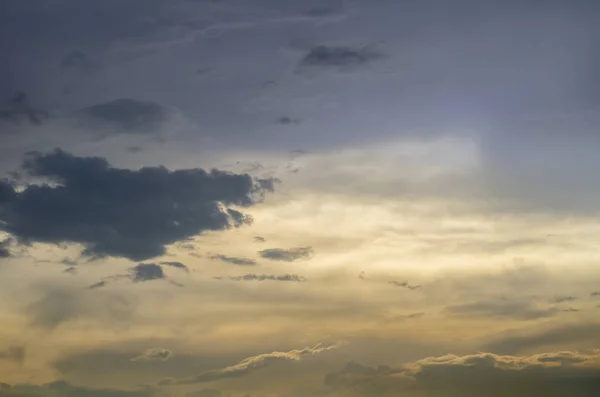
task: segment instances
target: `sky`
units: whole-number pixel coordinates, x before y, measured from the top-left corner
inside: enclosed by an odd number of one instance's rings
[[[600,275],[598,264],[600,221],[600,157],[599,4],[585,0],[512,1],[464,0],[3,0],[0,7],[0,397],[504,397],[584,397],[600,395]]]

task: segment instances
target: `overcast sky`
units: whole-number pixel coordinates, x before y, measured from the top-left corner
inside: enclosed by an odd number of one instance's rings
[[[0,396],[71,397],[330,397],[600,396],[600,272],[597,265],[600,229],[600,112],[600,6],[591,0],[508,1],[466,0],[3,0],[0,5],[0,378]]]

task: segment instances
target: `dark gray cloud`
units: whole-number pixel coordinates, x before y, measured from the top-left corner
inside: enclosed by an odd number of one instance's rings
[[[45,178],[56,184],[30,185],[17,192],[9,183],[0,181],[0,228],[16,237],[20,243],[43,242],[57,244],[69,242],[83,244],[86,248],[83,254],[91,257],[118,256],[136,260],[141,260],[163,255],[167,245],[182,241],[206,231],[224,230],[250,224],[252,218],[227,206],[234,205],[248,207],[261,200],[263,193],[273,187],[269,181],[254,180],[248,174],[233,174],[217,170],[190,169],[171,171],[163,167],[147,167],[137,170],[113,168],[103,157],[77,157],[58,149],[48,154],[32,153],[22,167],[32,176]]]
[[[21,364],[24,362],[26,354],[26,350],[25,346],[11,346],[4,350],[0,350],[0,360],[6,360]]]
[[[107,285],[109,283],[105,280],[104,280],[97,282],[93,284],[88,287],[90,289],[94,289],[101,288]]]
[[[258,264],[255,260],[247,258],[232,257],[230,256],[219,254],[220,255],[215,255],[211,256],[211,259],[220,261],[231,264],[241,266],[254,266]]]
[[[131,278],[133,282],[142,282],[163,279],[167,278],[166,277],[163,270],[161,266],[153,263],[141,263],[134,267],[132,270]]]
[[[463,316],[502,318],[511,318],[523,320],[533,320],[541,318],[551,317],[556,315],[561,311],[556,308],[541,308],[534,306],[531,302],[525,301],[479,301],[479,302],[457,305],[447,306],[445,312],[452,315]]]
[[[147,388],[136,390],[100,389],[94,389],[75,386],[65,381],[57,381],[43,385],[23,384],[18,384],[2,390],[2,397],[86,397],[150,397],[158,395],[158,390],[151,388]]]
[[[131,359],[131,361],[166,361],[170,359],[173,355],[173,354],[170,350],[162,348],[152,348],[145,351],[140,355]]]
[[[1,241],[0,242],[0,258],[7,258],[11,257],[11,253],[9,248],[14,240],[11,238],[7,238]]]
[[[279,118],[276,121],[277,124],[285,125],[298,124],[302,121],[299,119],[292,118],[288,116],[284,116]]]
[[[170,119],[173,114],[171,110],[154,102],[137,100],[126,98],[122,98],[84,108],[76,112],[75,117],[79,124],[88,127],[92,129],[99,128],[103,130],[110,129],[116,132],[131,133],[152,134],[158,132]]]
[[[401,288],[405,288],[410,290],[414,290],[422,288],[422,286],[418,285],[412,285],[407,282],[391,281],[389,281],[388,284]],[[364,273],[363,276],[362,278],[364,278]],[[359,278],[361,278],[360,276],[359,274]]]
[[[371,46],[355,47],[341,46],[317,45],[309,50],[307,54],[301,59],[300,66],[307,67],[328,67],[341,68],[361,66],[380,59],[385,56],[382,52]]]
[[[11,99],[0,106],[0,127],[2,126],[1,122],[16,124],[28,123],[34,125],[40,125],[44,121],[50,117],[49,113],[43,110],[32,107],[29,103],[28,98],[26,93],[22,91],[17,91]],[[0,133],[4,132],[4,128],[0,128]]]
[[[299,361],[309,356],[315,355],[338,348],[340,345],[332,345],[326,346],[318,345],[312,348],[297,349],[286,352],[275,352],[262,354],[246,358],[235,364],[220,369],[204,371],[190,378],[180,380],[169,378],[162,380],[159,385],[183,384],[202,383],[228,379],[240,378],[250,373],[278,362],[293,361]]]
[[[247,274],[242,276],[229,277],[229,279],[237,281],[263,281],[267,280],[274,281],[280,281],[301,282],[305,282],[306,278],[294,274],[274,275],[263,275],[251,274]]]
[[[313,247],[297,247],[289,249],[276,248],[259,251],[259,255],[263,258],[276,261],[291,262],[302,259],[307,259],[311,257],[314,253]]]
[[[159,263],[162,265],[176,268],[189,272],[189,268],[184,264],[180,262],[176,261],[167,261]]]

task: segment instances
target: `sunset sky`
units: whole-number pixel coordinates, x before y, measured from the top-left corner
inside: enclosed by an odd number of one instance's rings
[[[0,4],[0,383],[1,397],[591,397],[600,395],[600,238],[600,3],[589,0],[506,0],[4,0]]]

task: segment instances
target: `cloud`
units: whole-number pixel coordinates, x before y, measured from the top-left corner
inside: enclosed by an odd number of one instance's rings
[[[19,125],[25,122],[34,125],[40,125],[42,122],[50,117],[49,113],[43,110],[37,109],[33,107],[29,104],[28,98],[26,93],[22,91],[17,91],[11,99],[3,104],[0,108],[0,122],[15,124]],[[4,130],[0,128],[0,133],[4,132]]]
[[[176,268],[189,272],[189,268],[184,264],[180,262],[176,261],[167,261],[159,263],[162,265]]]
[[[78,50],[72,50],[63,57],[60,63],[60,67],[67,70],[72,70],[80,72],[91,72],[94,68],[94,63],[90,59],[87,54],[82,51]]]
[[[300,62],[300,66],[309,67],[317,67],[336,68],[361,66],[383,58],[384,54],[371,46],[367,46],[355,48],[347,46],[339,46],[317,45],[310,49]]]
[[[592,345],[597,346],[600,341],[600,323],[585,323],[571,324],[536,330],[521,331],[523,330],[507,332],[496,336],[484,345],[484,350],[499,354],[514,354],[526,351],[555,348],[576,343],[579,345],[587,343]]]
[[[301,282],[305,282],[306,278],[294,274],[274,275],[263,275],[251,274],[247,274],[243,276],[229,277],[229,279],[237,281],[263,281],[267,280],[274,281],[282,281]]]
[[[571,302],[577,300],[577,298],[573,296],[560,296],[562,297],[557,297],[552,300],[553,303],[558,303]]]
[[[306,357],[318,354],[338,348],[340,344],[326,346],[318,345],[312,348],[307,348],[285,352],[275,352],[262,354],[247,358],[233,365],[225,367],[220,369],[204,371],[190,378],[178,380],[169,378],[161,381],[159,385],[185,384],[211,382],[219,380],[237,378],[245,376],[257,370],[271,365],[274,363],[285,361],[300,361]]]
[[[134,305],[126,299],[120,296],[105,295],[100,301],[92,294],[86,294],[79,290],[74,291],[63,287],[56,286],[44,292],[41,297],[25,307],[25,312],[30,318],[31,324],[49,330],[53,330],[61,324],[83,318],[91,318],[96,319],[106,324],[117,324],[130,319],[134,309]]]
[[[109,129],[120,132],[138,134],[148,134],[155,133],[169,121],[174,114],[172,110],[153,102],[136,100],[127,98],[122,98],[84,108],[77,111],[74,116],[77,121],[80,125],[92,128]]]
[[[0,242],[0,258],[7,258],[11,257],[11,253],[9,249],[10,246],[13,240],[12,238],[7,238],[1,241]]]
[[[375,394],[382,396],[400,395],[426,397],[435,397],[439,396],[456,397],[472,396],[519,397],[551,396],[556,397],[579,396],[593,396],[600,388],[600,350],[587,353],[565,351],[527,356],[501,356],[488,353],[481,353],[463,356],[449,355],[438,357],[431,357],[409,363],[399,368],[383,366],[376,368],[350,363],[342,370],[328,374],[325,378],[325,384],[334,391],[340,392],[347,391],[350,395],[367,396]]]
[[[21,364],[25,361],[26,349],[24,346],[12,346],[5,350],[0,350],[0,360],[6,360]]]
[[[161,279],[165,279],[166,277],[163,270],[161,266],[153,263],[142,263],[132,268],[131,280],[135,282],[142,282]]]
[[[600,292],[593,292],[590,294],[591,295],[589,296],[596,297],[600,296]]]
[[[211,256],[211,259],[216,260],[218,260],[227,263],[240,266],[253,266],[258,264],[255,260],[247,258],[241,258],[228,256],[220,254],[219,255],[215,255]]]
[[[253,239],[255,242],[262,243],[266,242],[266,239],[263,237],[259,236],[255,236]]]
[[[158,390],[151,388],[132,390],[104,389],[95,389],[75,386],[65,381],[57,381],[43,385],[21,384],[13,385],[4,389],[0,389],[2,392],[2,397],[25,397],[23,396],[32,397],[100,397],[150,397],[158,395]]]
[[[107,285],[108,283],[107,281],[103,280],[98,282],[97,282],[89,286],[88,289],[94,289],[101,288]]]
[[[301,122],[299,119],[294,119],[287,116],[285,116],[278,118],[276,121],[277,124],[285,125],[298,124]]]
[[[414,290],[422,288],[422,286],[418,285],[412,285],[406,282],[390,281],[389,280],[388,284],[393,285],[397,287],[411,289],[409,290]],[[364,274],[362,274],[363,277],[360,276],[362,275],[359,275],[359,278],[364,279]]]
[[[487,317],[496,318],[512,318],[524,320],[533,320],[541,318],[551,317],[557,315],[559,311],[557,308],[540,308],[536,307],[529,302],[523,301],[479,301],[472,303],[447,306],[445,312],[449,314],[461,316]]]
[[[146,167],[136,170],[114,168],[102,157],[78,157],[58,149],[48,154],[32,153],[22,166],[31,176],[45,178],[54,184],[30,185],[18,192],[10,183],[0,181],[0,228],[16,237],[22,243],[39,242],[57,244],[68,242],[85,245],[84,255],[94,257],[115,256],[137,261],[164,255],[167,245],[186,240],[207,231],[225,230],[251,224],[252,218],[228,206],[234,205],[248,207],[261,200],[265,191],[272,190],[273,186],[268,180],[253,180],[248,174],[234,174],[216,170],[188,169],[171,171],[163,167]]]
[[[131,361],[166,361],[170,359],[173,355],[173,354],[170,350],[162,348],[153,348],[145,351],[141,355],[131,359]]]
[[[286,249],[276,248],[259,251],[260,256],[263,258],[272,260],[277,261],[292,262],[301,259],[305,259],[309,258],[313,255],[314,251],[312,247],[298,247],[296,248]]]

